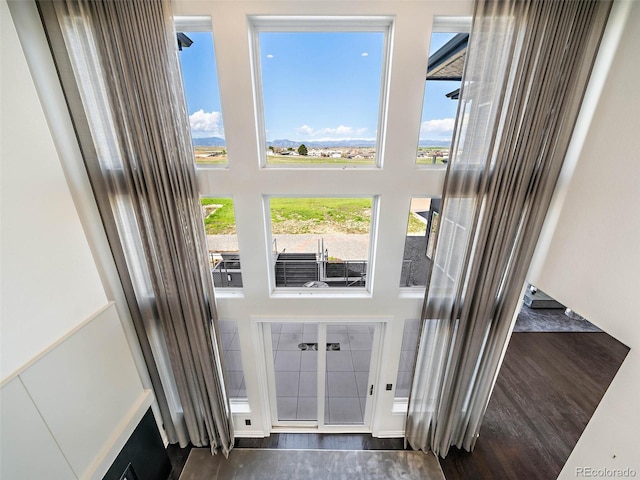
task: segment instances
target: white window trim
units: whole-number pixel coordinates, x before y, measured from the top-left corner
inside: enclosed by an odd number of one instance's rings
[[[174,16],[174,24],[176,32],[212,32],[212,20],[210,16],[206,16]]]
[[[213,30],[212,18],[210,16],[203,15],[199,16],[173,16],[175,32],[188,32],[209,33],[212,35],[212,39],[214,51],[214,60],[215,58],[215,38]],[[229,163],[227,159],[227,163],[217,164],[200,164],[196,162],[196,170],[229,170]],[[224,126],[224,114],[221,106],[221,112]],[[217,58],[216,60],[216,69],[217,71]],[[220,92],[217,93],[220,97]],[[218,74],[216,70],[216,77]]]
[[[393,16],[249,16],[250,53],[255,111],[256,138],[258,139],[257,152],[261,168],[288,170],[286,169],[381,169],[384,162],[384,143],[386,136],[388,93],[388,87],[390,75],[390,63],[394,21]],[[371,165],[327,164],[307,165],[303,164],[269,165],[266,149],[266,131],[262,85],[259,34],[263,32],[380,32],[384,34],[381,81],[380,85],[378,119],[378,125],[376,135],[376,150],[375,163]]]
[[[263,195],[264,223],[267,229],[265,233],[267,240],[267,247],[271,249],[273,242],[270,201],[271,198],[354,198],[371,199],[371,217],[369,229],[369,247],[365,261],[367,262],[366,281],[365,287],[332,287],[328,289],[321,289],[290,287],[276,287],[275,270],[275,261],[271,251],[267,252],[269,275],[269,283],[270,297],[275,298],[334,298],[338,297],[345,298],[368,298],[372,297],[373,275],[372,265],[376,248],[376,238],[379,195],[352,195],[310,194],[308,195]],[[322,233],[317,235],[321,237]]]
[[[432,33],[468,33],[471,31],[472,21],[472,16],[433,16],[433,22]]]

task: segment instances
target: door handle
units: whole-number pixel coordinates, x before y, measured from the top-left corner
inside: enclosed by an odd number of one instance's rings
[[[372,395],[373,393],[374,385],[371,385],[369,391],[369,395]]]

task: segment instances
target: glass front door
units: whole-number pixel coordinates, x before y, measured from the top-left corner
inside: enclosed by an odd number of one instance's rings
[[[320,430],[361,430],[370,426],[372,400],[376,390],[375,374],[377,369],[372,367],[377,360],[380,331],[380,325],[376,323],[264,323],[264,332],[272,425],[278,427],[316,427]]]

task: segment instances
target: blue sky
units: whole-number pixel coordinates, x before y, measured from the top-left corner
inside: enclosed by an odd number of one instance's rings
[[[284,139],[303,141],[318,140],[376,139],[384,36],[378,32],[307,32],[303,33],[261,32],[260,37],[260,60],[262,73],[265,120],[267,140]],[[188,109],[193,137],[224,137],[223,126],[212,37],[210,33],[187,33],[194,43],[180,53]],[[445,94],[457,88],[457,82],[428,82],[425,94],[420,139],[450,139],[457,102],[446,98]],[[449,34],[434,34],[430,46],[431,54],[440,47],[453,35]]]
[[[293,140],[375,139],[376,135],[379,104],[384,35],[380,32],[348,32],[284,33],[260,33],[260,49],[266,134],[267,140],[287,138]]]

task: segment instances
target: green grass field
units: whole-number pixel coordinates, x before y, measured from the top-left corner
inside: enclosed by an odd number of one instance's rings
[[[274,234],[302,234],[343,233],[347,234],[368,233],[370,229],[372,200],[367,198],[270,198],[272,230]],[[232,200],[227,198],[202,198],[201,203],[209,212],[204,221],[207,235],[236,234],[234,213]],[[409,233],[425,232],[425,225],[409,213]]]
[[[302,234],[307,233],[369,233],[372,201],[366,198],[271,198],[270,203],[271,211],[272,233]]]
[[[210,235],[235,234],[236,232],[235,219],[232,199],[228,198],[201,198],[201,203],[204,207],[216,205],[221,206],[205,217],[204,221],[206,233]],[[208,211],[205,207],[205,212]]]
[[[410,213],[408,219],[408,229],[407,233],[412,234],[424,234],[426,231],[426,224],[417,219],[414,215]]]

